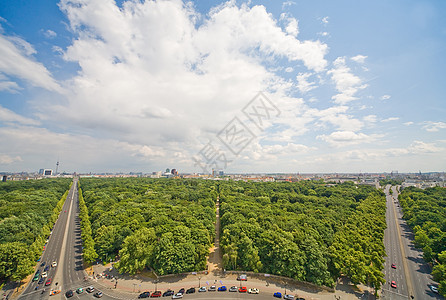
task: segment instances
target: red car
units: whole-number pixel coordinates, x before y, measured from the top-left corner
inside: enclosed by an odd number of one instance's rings
[[[393,288],[397,288],[397,286],[395,281],[391,281],[391,287]]]
[[[152,293],[150,297],[154,298],[155,297],[161,297],[162,295],[161,291],[156,291]]]
[[[392,263],[391,268],[396,269],[396,265],[394,263],[393,265]]]
[[[52,280],[51,278],[48,278],[46,282],[45,281],[45,286],[49,286],[51,284]]]
[[[247,292],[247,288],[245,287],[240,287],[239,290],[240,293],[246,293]]]

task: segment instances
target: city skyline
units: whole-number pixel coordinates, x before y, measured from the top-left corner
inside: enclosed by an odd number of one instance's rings
[[[229,173],[338,173],[419,172],[443,172],[446,168],[446,88],[442,82],[446,72],[446,60],[443,54],[446,44],[446,3],[438,1],[404,1],[361,3],[351,1],[327,2],[287,1],[270,3],[266,1],[221,1],[216,4],[174,1],[47,1],[43,3],[28,3],[7,0],[0,11],[0,172],[36,171],[42,168],[56,169],[56,161],[60,161],[59,172],[148,172],[172,166],[187,173],[203,172],[196,159],[206,152],[207,158],[215,147],[227,160],[227,166],[217,168]],[[271,112],[261,125],[247,111],[258,98],[261,94],[264,113]],[[251,134],[236,147],[228,145],[228,131],[243,128]]]

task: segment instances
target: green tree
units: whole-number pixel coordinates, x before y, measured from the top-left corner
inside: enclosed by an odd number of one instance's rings
[[[119,252],[120,260],[117,266],[120,272],[125,272],[130,274],[134,274],[138,271],[142,270],[150,265],[151,260],[157,239],[155,232],[153,228],[143,228],[138,230],[126,238],[125,239],[122,248]]]

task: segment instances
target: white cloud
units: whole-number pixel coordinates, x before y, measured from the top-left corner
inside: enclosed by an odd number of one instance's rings
[[[285,31],[289,34],[295,37],[297,37],[299,33],[298,22],[299,21],[294,18],[289,16],[289,14],[283,13],[282,13],[280,17],[280,19],[286,22]]]
[[[66,14],[75,37],[64,53],[64,59],[80,64],[80,73],[64,84],[70,92],[66,96],[67,104],[59,101],[50,103],[51,111],[41,111],[40,116],[46,120],[55,116],[77,128],[94,129],[95,134],[130,142],[138,142],[159,147],[170,147],[173,141],[183,143],[189,141],[198,146],[197,140],[213,137],[258,91],[273,91],[275,98],[280,97],[293,87],[292,82],[280,77],[262,64],[272,59],[283,59],[307,72],[322,72],[327,64],[324,57],[329,47],[320,41],[300,40],[286,32],[263,6],[255,6],[251,8],[246,5],[237,6],[234,2],[227,2],[211,10],[207,16],[200,16],[192,8],[177,1],[167,1],[125,2],[122,8],[118,8],[113,1],[62,1],[59,5]],[[200,25],[194,21],[200,17]]]
[[[56,38],[54,37],[58,37],[57,36],[56,32],[55,32],[51,30],[45,30],[47,31],[43,31],[43,35],[44,34],[46,38],[51,39]]]
[[[329,20],[328,22],[329,18],[327,15],[325,18],[324,16],[321,20],[323,24],[328,24]]]
[[[365,62],[365,60],[367,57],[368,56],[361,55],[357,55],[353,57],[351,57],[351,61],[352,60],[356,62],[361,64]]]
[[[383,100],[387,100],[391,98],[391,96],[389,95],[383,95],[383,97],[382,95],[380,99]]]
[[[425,130],[429,132],[437,132],[441,129],[445,129],[446,127],[446,123],[444,122],[438,122],[426,121],[422,123],[425,124],[421,127]]]
[[[39,123],[38,121],[23,117],[6,108],[5,108],[0,105],[0,123],[16,123],[26,125],[38,125]]]
[[[9,155],[3,154],[0,153],[0,165],[7,165],[11,164],[15,162],[19,162],[23,160],[20,158],[22,157],[18,156],[13,157]]]
[[[288,73],[293,72],[294,69],[292,67],[288,67],[285,69],[286,70],[284,71]]]
[[[442,151],[445,149],[436,146],[434,143],[427,143],[420,141],[414,141],[409,147],[408,149],[409,153],[414,154],[433,153]]]
[[[326,72],[328,73],[326,74],[331,75],[332,80],[334,81],[339,94],[332,97],[335,103],[340,104],[345,104],[351,101],[359,99],[355,96],[358,91],[367,87],[367,85],[362,83],[361,79],[355,75],[351,73],[351,69],[347,66],[344,57],[339,57],[333,62],[334,68]]]
[[[296,5],[296,2],[292,1],[284,1],[282,4],[282,10],[283,10],[287,7],[289,6]]]
[[[337,147],[341,147],[358,144],[363,143],[369,143],[374,141],[382,135],[367,135],[363,133],[356,133],[352,131],[337,131],[327,135],[321,135],[317,136],[317,139],[320,139],[328,143],[333,146]]]
[[[408,122],[403,123],[403,125],[409,126],[414,124],[415,123],[410,121]]]
[[[305,93],[315,88],[316,88],[315,83],[316,82],[309,82],[308,79],[312,74],[313,73],[299,73],[296,77],[297,83],[297,87],[301,93]]]
[[[16,82],[8,81],[0,81],[0,91],[4,91],[12,93],[16,93],[20,90],[22,89]]]
[[[306,113],[308,116],[317,117],[316,126],[323,128],[328,128],[327,125],[333,125],[337,129],[344,131],[351,131],[355,132],[361,130],[363,126],[363,122],[352,116],[347,114],[349,108],[346,106],[334,106],[329,108],[321,110],[313,109],[309,109]]]
[[[387,118],[383,120],[382,121],[382,122],[386,122],[395,121],[399,120],[399,117],[390,117],[388,118]]]
[[[319,32],[318,34],[324,37],[328,36],[329,34],[329,33],[325,31],[323,32]]]
[[[8,76],[16,76],[30,83],[35,86],[44,88],[51,91],[56,91],[60,92],[61,88],[57,82],[52,77],[50,73],[42,64],[35,61],[30,55],[37,53],[29,43],[18,37],[4,36],[0,31],[0,72]],[[5,85],[13,91],[19,90],[16,82],[15,86],[11,81]]]
[[[363,118],[365,122],[372,123],[376,123],[377,121],[377,116],[375,115],[368,115]]]

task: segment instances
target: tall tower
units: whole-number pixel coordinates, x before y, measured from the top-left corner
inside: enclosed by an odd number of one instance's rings
[[[55,174],[57,175],[58,174],[59,160],[58,160],[56,164],[56,170]]]

